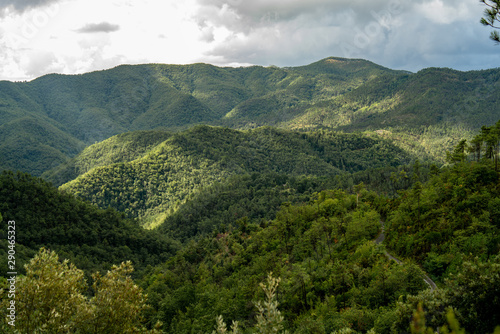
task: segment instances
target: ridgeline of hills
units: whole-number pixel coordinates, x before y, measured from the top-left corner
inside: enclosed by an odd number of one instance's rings
[[[9,284],[5,276],[15,249],[15,268],[20,274],[16,287],[18,332],[34,332],[107,332],[194,333],[227,332],[221,321],[239,321],[241,333],[254,333],[265,327],[271,332],[312,333],[429,333],[447,323],[453,333],[461,333],[458,322],[470,333],[500,333],[499,301],[500,249],[500,145],[499,70],[460,72],[447,69],[426,69],[415,74],[386,69],[366,61],[329,58],[307,66],[291,68],[222,68],[201,64],[185,66],[153,65],[128,66],[77,76],[49,75],[27,83],[0,82],[0,169],[21,169],[35,175],[9,171],[0,172],[0,332],[13,330],[6,322]],[[133,277],[140,288],[124,272],[116,277],[116,268],[104,276],[91,274],[130,259],[137,270]],[[85,271],[81,278],[74,267],[50,263],[46,252],[36,252],[44,245]],[[258,286],[271,273],[280,278],[279,289],[263,295]],[[439,286],[431,291],[421,278],[427,273]],[[255,302],[267,298],[267,310],[260,315]],[[386,248],[403,260],[401,265],[387,258]],[[385,240],[381,245],[374,240],[385,225]],[[5,222],[16,220],[15,234]],[[101,291],[114,292],[113,297],[101,298]],[[438,332],[450,333],[450,329],[442,326]]]
[[[0,169],[17,169],[39,176],[74,157],[87,146],[125,132],[158,129],[173,131],[186,129],[196,124],[207,124],[238,129],[250,129],[265,125],[300,130],[330,129],[346,131],[377,131],[403,148],[417,154],[429,153],[439,159],[460,137],[469,135],[483,125],[492,125],[500,116],[498,98],[500,73],[498,69],[469,72],[432,68],[415,73],[390,70],[367,61],[336,58],[328,58],[306,66],[287,68],[266,67],[222,68],[204,64],[184,65],[148,65],[122,66],[109,70],[73,76],[51,74],[29,82],[0,82]]]
[[[62,256],[69,259],[80,268],[86,270],[88,274],[95,271],[109,270],[112,264],[132,260],[137,270],[144,270],[147,265],[156,265],[166,260],[178,250],[180,244],[151,231],[145,230],[130,219],[125,219],[122,214],[112,209],[102,210],[71,195],[63,193],[42,179],[18,172],[5,171],[0,174],[0,216],[5,219],[0,230],[1,235],[0,270],[3,276],[9,271],[7,267],[7,254],[9,242],[7,238],[7,221],[15,221],[15,258],[16,268],[24,274],[24,264],[42,247],[57,251]]]
[[[74,194],[102,208],[112,207],[140,220],[145,226],[157,226],[189,200],[199,193],[211,192],[210,188],[217,184],[224,186],[230,176],[276,174],[288,178],[314,179],[332,182],[335,176],[349,178],[351,173],[377,168],[393,168],[408,164],[417,158],[396,146],[390,141],[375,135],[347,134],[324,131],[302,133],[266,127],[243,131],[207,126],[197,126],[189,130],[175,133],[160,131],[136,132],[119,135],[89,147],[69,162],[45,176],[55,184],[63,184],[60,189]],[[286,180],[280,183],[285,188],[292,188]]]

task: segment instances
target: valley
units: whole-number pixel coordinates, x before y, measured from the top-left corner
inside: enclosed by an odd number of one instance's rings
[[[0,82],[0,276],[0,315],[6,320],[8,246],[6,221],[16,221],[16,268],[19,272],[18,332],[63,333],[123,332],[132,333],[256,333],[268,327],[272,333],[455,333],[500,333],[500,291],[497,283],[500,272],[500,103],[500,69],[464,72],[443,68],[428,68],[415,73],[391,70],[364,60],[330,57],[302,67],[220,67],[204,64],[180,65],[126,65],[107,70],[72,76],[52,74],[27,82]],[[6,322],[0,322],[0,332],[10,330]],[[225,328],[238,321],[238,331]]]

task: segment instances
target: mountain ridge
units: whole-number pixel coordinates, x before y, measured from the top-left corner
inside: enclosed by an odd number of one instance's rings
[[[181,204],[202,190],[235,175],[276,173],[291,176],[303,176],[327,178],[368,169],[409,164],[415,157],[381,137],[358,134],[346,134],[329,132],[301,133],[288,130],[266,127],[250,130],[238,130],[207,126],[197,126],[185,131],[174,133],[154,131],[119,135],[87,148],[70,163],[46,176],[57,185],[66,182],[60,189],[78,196],[102,208],[112,207],[140,220],[142,224],[150,227],[160,224],[164,218],[175,212]],[[136,147],[137,154],[120,154],[126,147]]]
[[[365,60],[330,57],[305,66],[280,68],[256,66],[235,68],[205,64],[177,65],[154,64],[136,65],[121,65],[112,69],[77,75],[50,74],[28,82],[0,82],[0,137],[13,137],[12,132],[16,133],[16,140],[0,146],[0,170],[17,169],[39,176],[58,165],[66,162],[88,146],[121,133],[142,130],[165,129],[171,131],[185,130],[199,123],[241,129],[269,126],[299,130],[329,129],[347,132],[386,130],[402,138],[401,145],[408,148],[416,142],[421,152],[430,151],[434,157],[443,156],[443,152],[455,142],[458,134],[467,136],[485,124],[493,124],[500,116],[498,98],[500,91],[500,69],[464,72],[447,69],[427,69],[414,73],[392,70]],[[445,143],[442,148],[428,144],[431,140]],[[40,129],[33,124],[43,124],[46,135],[40,135]]]

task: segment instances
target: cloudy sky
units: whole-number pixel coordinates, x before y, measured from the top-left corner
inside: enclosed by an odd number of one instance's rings
[[[485,7],[476,0],[174,0],[0,0],[0,80],[29,80],[48,73],[74,74],[110,68],[122,64],[157,63],[180,64],[202,62],[226,66],[264,65],[289,66],[304,65],[331,56],[366,59],[390,68],[414,71],[433,66],[469,70],[500,67],[500,46],[489,39],[490,29],[478,24]]]

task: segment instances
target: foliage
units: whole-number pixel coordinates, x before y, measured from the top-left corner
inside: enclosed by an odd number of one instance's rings
[[[83,272],[65,260],[61,263],[56,253],[42,248],[26,266],[26,276],[20,277],[16,283],[16,312],[15,327],[10,327],[9,332],[16,333],[141,333],[149,332],[157,334],[156,330],[148,331],[141,325],[141,315],[146,306],[145,297],[139,287],[135,285],[129,276],[133,269],[129,262],[114,267],[103,278],[98,274],[94,275],[94,282],[93,286],[94,296],[89,298],[84,295],[87,288]],[[2,290],[2,314],[5,313],[9,301]],[[5,330],[11,325],[5,324],[7,317],[3,314],[1,327]]]
[[[484,16],[480,21],[483,25],[492,27],[499,30],[498,22],[500,22],[499,16],[500,10],[500,1],[496,0],[480,0],[481,3],[485,4],[488,8],[485,9]],[[492,31],[490,37],[494,42],[500,43],[500,36],[497,31]]]
[[[76,157],[43,174],[42,177],[57,186],[59,186],[74,179],[79,176],[95,168],[113,164],[132,161],[141,157],[156,146],[170,137],[172,133],[157,130],[159,131],[138,131],[121,134],[95,144],[85,149]]]
[[[62,190],[69,192],[102,208],[112,207],[125,213],[130,217],[140,219],[142,225],[149,227],[157,227],[189,200],[217,183],[224,184],[230,176],[252,173],[280,173],[295,178],[301,176],[325,178],[378,167],[395,166],[411,162],[412,157],[386,140],[361,134],[345,134],[327,131],[303,133],[274,129],[268,127],[247,131],[238,131],[225,128],[200,126],[173,135],[149,151],[141,157],[132,161],[126,161],[95,168],[71,182],[61,186]],[[108,160],[103,155],[115,155],[112,150],[99,150],[103,145],[98,144],[85,151],[85,155],[93,156],[95,161]]]
[[[283,328],[283,324],[284,318],[278,308],[279,304],[276,299],[276,293],[280,280],[279,278],[274,278],[270,272],[266,284],[262,283],[259,284],[266,296],[266,300],[262,302],[258,301],[255,305],[259,312],[256,317],[256,322],[255,328],[259,333],[266,334],[275,334],[280,333]]]
[[[374,327],[379,308],[394,307],[399,295],[412,294],[426,288],[420,268],[411,264],[400,266],[384,257],[383,249],[372,241],[378,233],[380,226],[380,215],[372,208],[382,205],[375,194],[361,188],[359,196],[339,191],[323,191],[312,196],[308,204],[284,204],[274,220],[268,223],[248,221],[237,228],[228,227],[205,237],[189,241],[184,249],[166,263],[150,272],[141,281],[149,296],[153,312],[148,315],[150,325],[162,320],[166,332],[184,333],[192,331],[210,332],[216,326],[214,320],[219,314],[230,321],[237,321],[241,330],[246,333],[256,326],[255,307],[247,301],[259,299],[258,283],[267,279],[264,273],[272,271],[281,278],[280,288],[276,292],[276,300],[261,307],[272,309],[279,301],[284,328],[297,333],[328,333],[348,327],[356,331],[366,331]]]
[[[39,332],[50,333],[60,333],[65,332],[70,328],[80,327],[86,320],[87,311],[84,305],[85,299],[82,294],[85,288],[84,273],[66,260],[60,263],[57,255],[53,252],[42,249],[26,266],[26,277],[19,279],[16,283],[16,329],[21,333],[35,333]]]
[[[499,252],[499,237],[496,204],[500,195],[498,191],[498,174],[485,164],[471,163],[460,163],[445,169],[439,174],[434,176],[419,190],[420,204],[416,192],[407,192],[394,202],[395,209],[389,215],[386,243],[389,247],[404,257],[411,257],[422,263],[434,279],[442,279],[446,274],[456,272],[463,260],[464,256],[471,254],[479,257],[483,260]]]
[[[130,276],[133,270],[130,260],[127,263],[123,262],[118,266],[113,266],[104,277],[97,273],[92,276],[94,281],[92,287],[96,294],[89,301],[91,317],[89,322],[88,333],[136,333],[143,332],[136,326],[141,323],[141,316],[146,306],[145,301],[145,297],[139,287],[135,285]]]
[[[211,333],[214,334],[227,334],[225,333],[232,334],[239,334],[240,332],[238,328],[238,323],[237,321],[232,323],[231,329],[228,333],[227,328],[227,326],[223,320],[223,318],[220,314],[216,319],[217,324],[216,325],[216,330]]]
[[[411,324],[410,326],[412,334],[424,334],[428,333],[431,334],[435,333],[454,334],[466,334],[466,330],[461,327],[453,309],[449,308],[446,314],[447,324],[448,325],[444,325],[435,332],[431,327],[426,327],[426,313],[423,308],[423,304],[419,303],[417,308],[414,312]],[[494,334],[500,333],[500,325],[495,328]],[[477,332],[480,333],[486,333],[484,332]]]
[[[140,272],[150,265],[154,265],[163,262],[176,251],[179,244],[152,231],[145,231],[136,222],[122,218],[122,214],[111,209],[101,210],[70,195],[62,193],[43,180],[22,173],[4,172],[0,174],[0,210],[5,220],[14,220],[16,224],[16,267],[22,272],[23,264],[36,253],[40,247],[47,247],[56,251],[64,258],[69,259],[87,273],[110,269],[112,263],[131,260]],[[7,226],[3,224],[1,230],[0,250],[2,275],[7,272]]]
[[[256,299],[258,282],[265,280],[264,273],[273,270],[282,280],[276,294],[284,320],[284,328],[294,333],[364,332],[396,333],[409,332],[422,333],[433,332],[433,328],[445,333],[491,333],[500,321],[496,314],[499,293],[497,283],[500,246],[497,220],[498,182],[494,154],[484,155],[488,150],[486,141],[482,141],[482,160],[476,161],[466,141],[461,141],[452,153],[449,165],[440,169],[417,162],[410,168],[380,173],[387,178],[407,183],[395,198],[389,199],[370,191],[362,184],[348,186],[352,193],[336,190],[318,192],[307,201],[284,203],[271,221],[260,218],[245,218],[234,224],[221,225],[210,235],[189,240],[183,250],[162,266],[149,273],[141,282],[151,297],[153,311],[148,316],[150,325],[162,320],[166,332],[184,333],[192,330],[204,332],[213,329],[216,315],[237,322],[239,331],[251,333],[256,324],[249,300]],[[385,247],[372,242],[379,230],[381,217],[385,217],[386,244],[390,252],[407,259],[400,266],[386,258]],[[439,283],[438,289],[430,290],[424,282],[421,266]],[[202,219],[211,210],[201,209],[201,214],[193,220]],[[197,210],[192,206],[186,206],[183,216]],[[256,175],[246,179],[255,180],[257,186],[263,181]],[[221,188],[214,197],[224,194]]]
[[[499,70],[461,72],[448,69],[426,69],[416,73],[391,70],[364,60],[335,58],[331,57],[306,66],[290,68],[263,67],[221,68],[205,64],[181,65],[151,65],[120,66],[110,70],[70,76],[52,74],[27,82],[4,82],[0,84],[0,154],[3,158],[0,164],[0,169],[21,170],[38,176],[60,165],[66,174],[57,180],[54,171],[45,175],[56,182],[67,181],[72,175],[66,167],[73,164],[70,160],[86,146],[103,141],[115,135],[137,130],[166,129],[170,131],[184,130],[198,124],[207,124],[242,129],[251,129],[263,126],[273,126],[297,130],[332,129],[350,132],[359,130],[385,133],[394,143],[419,155],[443,160],[443,154],[461,137],[470,135],[483,125],[490,125],[499,118],[498,90]]]
[[[280,278],[274,278],[270,272],[266,284],[262,283],[258,284],[263,290],[266,296],[266,300],[256,302],[255,305],[259,312],[256,316],[256,322],[255,329],[253,329],[259,333],[266,334],[280,333],[283,328],[282,322],[285,320],[278,308],[279,303],[276,300],[276,291],[280,281]],[[212,333],[222,334],[227,332],[226,326],[221,315],[217,316],[217,323],[216,332]],[[233,321],[230,333],[235,334],[239,333],[238,325],[238,321]],[[287,331],[282,332],[287,334]]]

